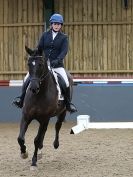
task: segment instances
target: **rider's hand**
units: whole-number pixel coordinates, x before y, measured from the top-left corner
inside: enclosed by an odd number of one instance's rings
[[[57,59],[52,61],[51,62],[51,66],[54,67],[58,66],[59,62]]]

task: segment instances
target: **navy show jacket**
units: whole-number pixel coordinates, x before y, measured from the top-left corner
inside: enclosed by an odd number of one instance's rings
[[[46,60],[47,59],[49,59],[52,67],[64,67],[63,60],[65,57],[68,51],[68,39],[67,35],[61,32],[58,32],[58,33],[54,39],[54,41],[52,35],[52,30],[50,30],[48,31],[43,33],[40,39],[37,47],[39,50],[44,52]],[[52,61],[54,60],[59,60],[58,65],[54,66],[52,66]]]

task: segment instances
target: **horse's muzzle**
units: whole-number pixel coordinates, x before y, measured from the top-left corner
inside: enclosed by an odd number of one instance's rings
[[[40,90],[39,84],[36,82],[37,83],[32,83],[31,81],[30,88],[30,92],[31,90],[33,94],[38,94]]]
[[[29,89],[31,90],[33,94],[38,94],[40,89],[38,88],[35,89],[31,88]]]

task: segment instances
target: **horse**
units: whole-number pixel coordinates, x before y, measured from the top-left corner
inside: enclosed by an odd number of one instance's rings
[[[59,146],[59,132],[61,128],[62,124],[62,123],[65,119],[66,113],[67,112],[65,104],[63,100],[58,100],[58,93],[56,83],[52,73],[48,66],[48,63],[44,56],[38,53],[31,49],[26,46],[25,48],[27,53],[29,56],[27,64],[28,64],[28,69],[30,77],[30,83],[27,89],[22,110],[22,115],[20,125],[20,130],[18,138],[18,144],[20,145],[21,157],[24,159],[28,157],[28,154],[25,143],[25,135],[28,128],[28,125],[33,121],[31,120],[36,120],[40,123],[39,124],[38,132],[34,140],[34,151],[32,159],[31,167],[36,168],[37,166],[37,162],[39,153],[43,147],[43,143],[45,135],[49,122],[50,118],[55,117],[57,117],[57,120],[55,124],[55,138],[53,144],[53,145],[56,150]],[[71,95],[72,97],[73,86],[73,82],[71,74],[68,71],[67,73],[70,85]]]

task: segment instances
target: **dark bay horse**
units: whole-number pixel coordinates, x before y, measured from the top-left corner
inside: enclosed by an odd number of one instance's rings
[[[39,127],[37,135],[34,140],[34,147],[35,145],[34,153],[32,158],[32,162],[31,166],[36,167],[37,165],[38,151],[42,149],[43,147],[43,142],[44,138],[50,118],[56,116],[57,120],[55,126],[55,138],[53,144],[53,145],[56,150],[59,146],[59,132],[61,128],[62,124],[62,123],[65,119],[66,113],[66,108],[64,102],[65,101],[59,101],[58,98],[58,94],[56,84],[52,74],[48,67],[47,62],[44,57],[39,55],[40,54],[34,52],[30,48],[26,47],[26,50],[29,55],[28,61],[28,65],[30,78],[30,83],[28,87],[24,102],[24,105],[22,109],[22,116],[20,126],[20,132],[18,138],[18,142],[20,146],[21,153],[21,157],[27,159],[28,155],[25,144],[25,134],[29,124],[30,124],[33,119],[37,120],[39,123]],[[69,82],[70,82],[71,94],[72,92],[72,87],[73,83],[72,78],[70,74],[68,74]]]

